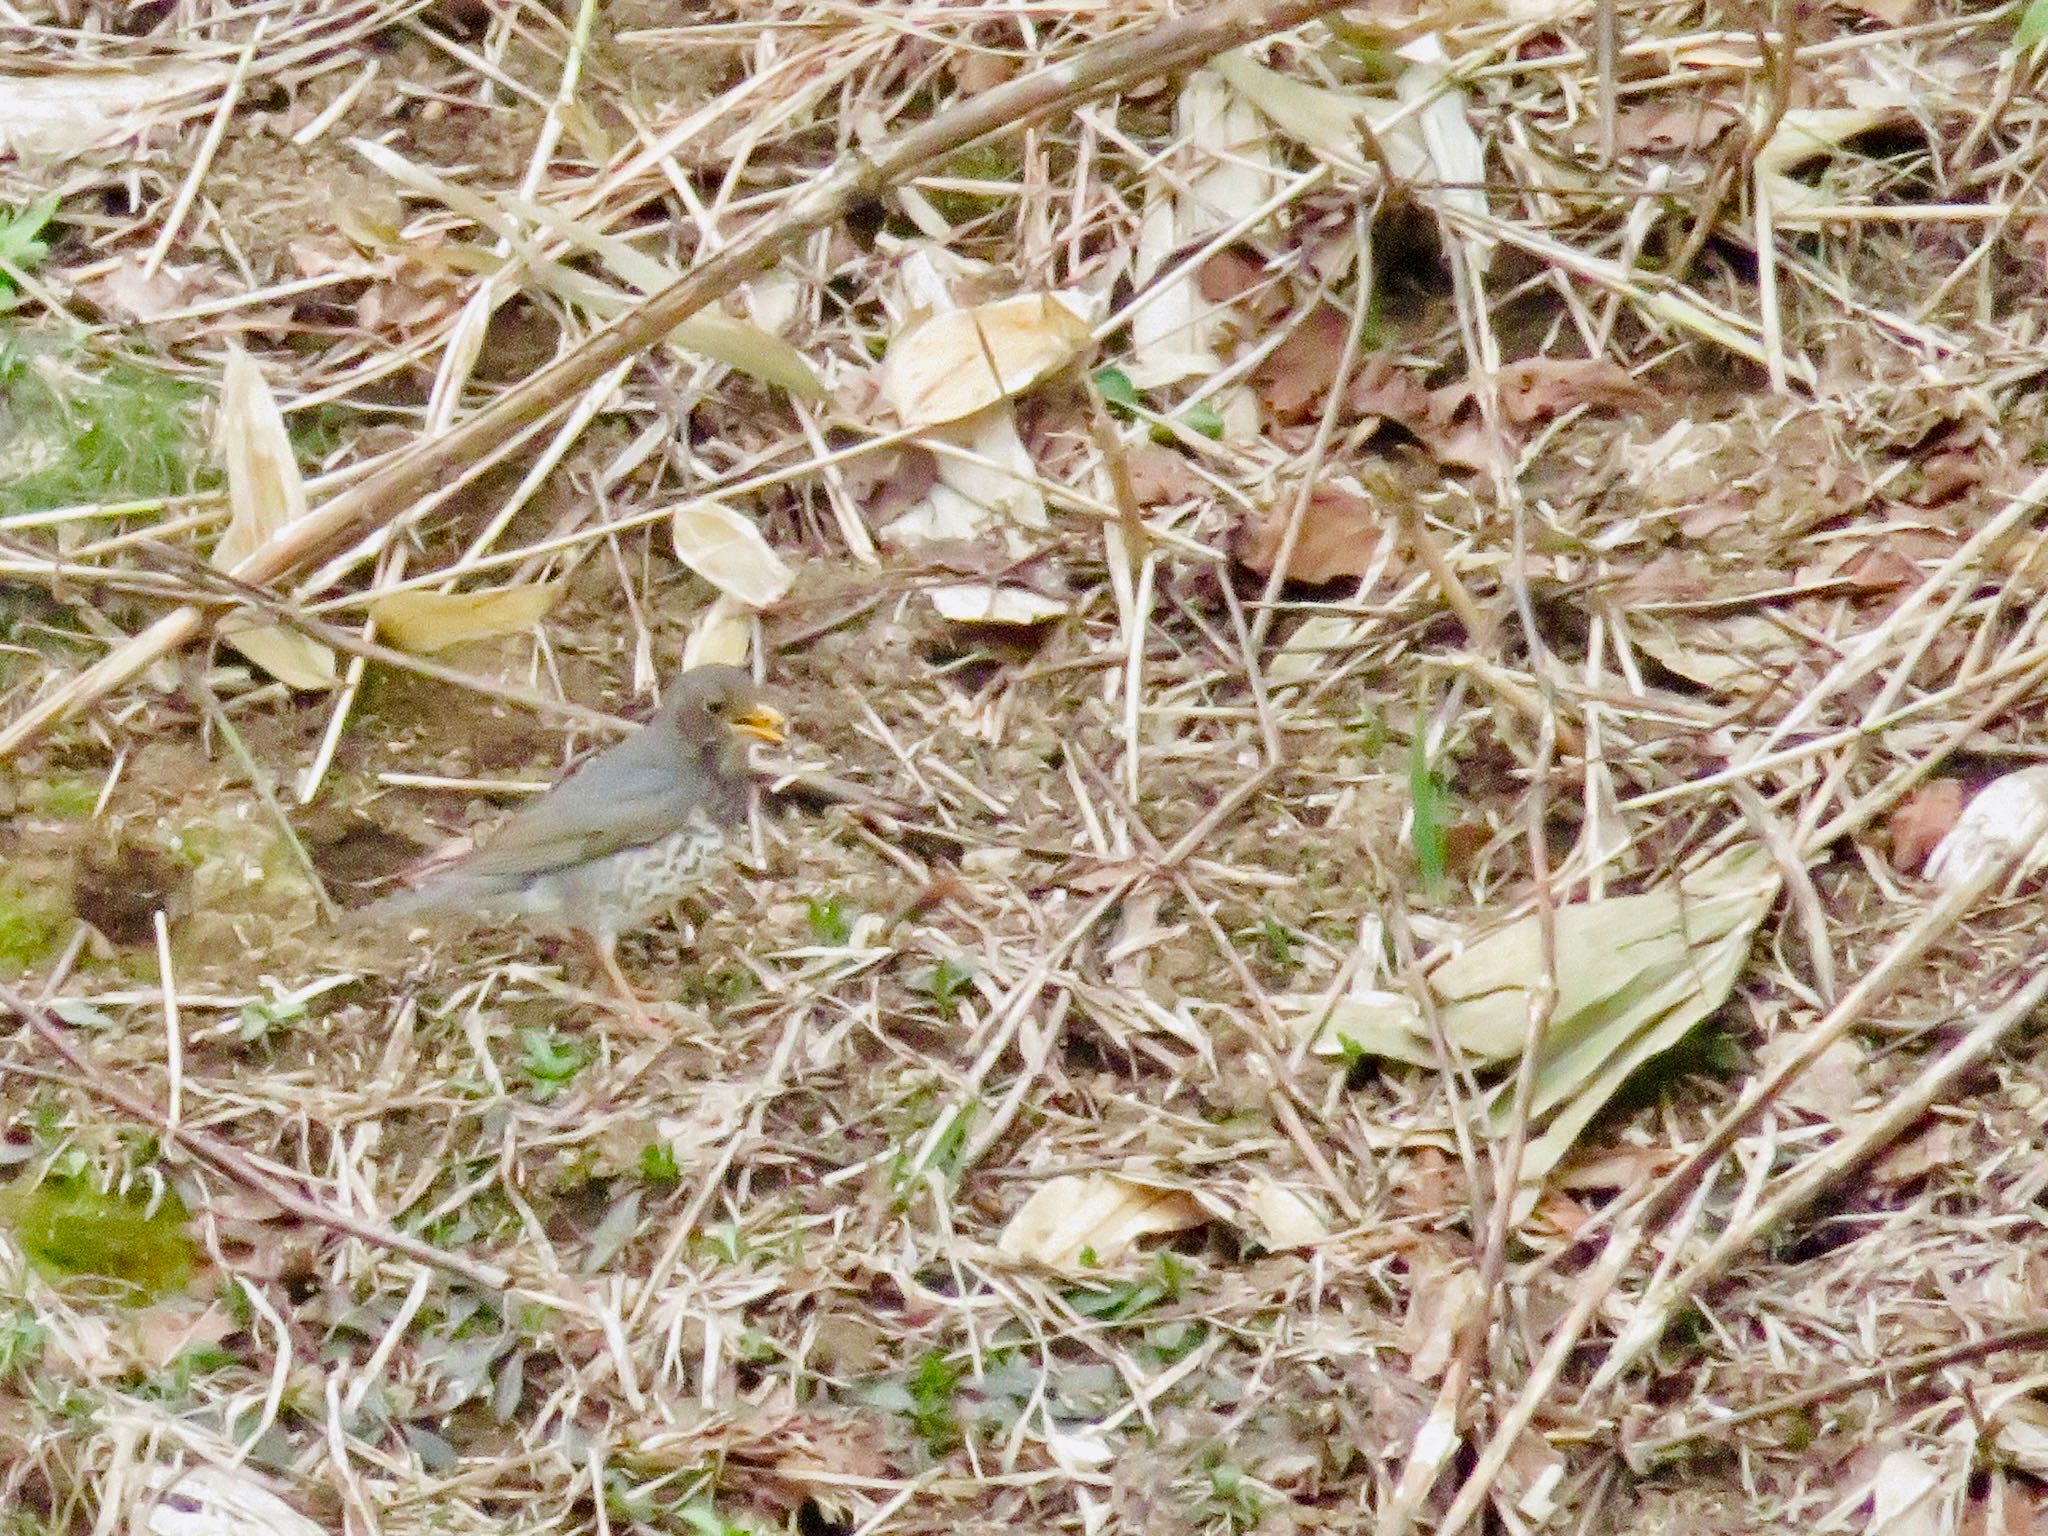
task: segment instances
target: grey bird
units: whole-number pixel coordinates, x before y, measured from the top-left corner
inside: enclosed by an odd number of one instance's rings
[[[616,962],[619,935],[637,928],[700,883],[747,810],[750,742],[782,743],[785,718],[763,700],[751,679],[738,668],[713,664],[683,672],[674,679],[656,716],[637,732],[595,756],[508,819],[484,846],[428,874],[418,888],[374,903],[359,914],[369,921],[457,915],[472,922],[523,920],[564,931],[588,944],[636,1024],[650,1029],[654,1023]]]

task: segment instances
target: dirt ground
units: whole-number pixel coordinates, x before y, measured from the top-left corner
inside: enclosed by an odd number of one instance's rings
[[[2039,1039],[2048,606],[2045,118],[2027,49],[2048,11],[1909,0],[1750,9],[1589,6],[1338,12],[1199,69],[1135,62],[1089,102],[933,155],[904,183],[805,226],[807,188],[1173,16],[1167,7],[46,2],[0,13],[0,999],[0,1530],[963,1532],[2033,1532],[2048,1496],[2048,1070]],[[663,681],[706,658],[750,665],[791,723],[725,865],[620,953],[663,1030],[641,1036],[574,945],[522,927],[366,927],[355,910],[651,714]],[[535,432],[504,430],[254,587],[223,571],[495,410],[554,388]],[[773,238],[780,258],[685,329],[579,373],[602,329],[692,266]],[[185,604],[205,612],[201,641],[142,656],[127,640]]]

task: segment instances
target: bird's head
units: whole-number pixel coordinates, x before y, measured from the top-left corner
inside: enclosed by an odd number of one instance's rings
[[[750,677],[737,667],[710,664],[681,673],[671,685],[662,709],[682,739],[702,753],[707,766],[717,778],[730,782],[745,779],[747,750],[754,740],[777,746],[784,740],[785,720],[781,712],[768,704]]]

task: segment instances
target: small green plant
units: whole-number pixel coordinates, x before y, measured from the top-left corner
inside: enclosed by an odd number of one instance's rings
[[[193,387],[131,360],[75,358],[45,348],[32,351],[17,343],[0,341],[0,393],[6,397],[12,419],[8,477],[0,486],[0,514],[38,511],[80,503],[154,499],[190,492],[199,484],[203,462]]]
[[[676,1518],[696,1536],[758,1536],[761,1527],[727,1516],[719,1511],[708,1501],[699,1499],[680,1506],[674,1512]]]
[[[527,1027],[520,1031],[521,1056],[520,1066],[530,1082],[532,1096],[537,1102],[546,1103],[559,1096],[593,1059],[590,1049],[581,1043],[563,1036],[551,1027]]]
[[[1412,817],[1412,842],[1418,871],[1425,890],[1434,893],[1442,888],[1447,878],[1449,864],[1448,841],[1451,799],[1447,782],[1430,767],[1424,728],[1419,726],[1411,741],[1409,783]]]
[[[1187,429],[1212,440],[1220,439],[1224,429],[1223,418],[1206,403],[1197,401],[1164,413],[1146,402],[1128,374],[1114,367],[1104,367],[1092,375],[1096,390],[1112,413],[1125,418],[1136,417],[1152,419],[1151,437],[1154,442],[1171,443],[1175,434],[1164,418],[1171,417]]]
[[[1119,415],[1131,415],[1145,408],[1142,397],[1127,373],[1113,367],[1104,367],[1096,372],[1093,377],[1097,391],[1106,404]]]
[[[1266,961],[1284,976],[1292,973],[1297,964],[1297,952],[1300,941],[1297,935],[1280,923],[1269,913],[1263,913],[1258,926],[1255,930]]]
[[[99,802],[102,786],[97,778],[81,776],[52,778],[30,787],[24,797],[27,807],[39,814],[70,821],[90,820]]]
[[[56,951],[69,931],[71,916],[66,892],[48,881],[32,880],[17,870],[0,873],[0,976],[15,978]]]
[[[1222,439],[1225,424],[1220,414],[1204,402],[1196,401],[1183,407],[1175,413],[1176,417],[1192,431],[1213,441]]]
[[[1107,1322],[1127,1322],[1163,1303],[1172,1301],[1178,1297],[1190,1274],[1186,1261],[1171,1252],[1160,1252],[1155,1258],[1148,1272],[1140,1277],[1102,1287],[1083,1288],[1067,1293],[1067,1302],[1078,1314]]]
[[[286,997],[263,999],[244,1004],[238,1012],[238,1037],[244,1044],[262,1041],[304,1020],[309,1012],[304,999]]]
[[[2016,27],[2013,40],[2015,50],[2022,54],[2030,52],[2048,38],[2048,0],[2032,0],[2023,13]]]
[[[1368,705],[1362,708],[1359,715],[1344,723],[1343,730],[1354,739],[1360,750],[1369,757],[1376,757],[1388,744],[1390,734],[1384,714],[1376,707]]]
[[[212,1342],[188,1347],[162,1369],[143,1376],[131,1384],[130,1390],[140,1397],[168,1405],[180,1404],[189,1398],[195,1381],[239,1364],[237,1357]]]
[[[47,1335],[47,1329],[32,1313],[24,1310],[0,1316],[0,1379],[10,1378],[27,1368],[39,1357]]]
[[[851,926],[844,914],[837,899],[833,897],[819,898],[814,897],[806,899],[806,920],[813,942],[821,946],[839,947],[847,943],[851,935]]]
[[[972,963],[962,957],[947,957],[917,979],[918,988],[928,994],[940,1012],[950,1015],[956,1012],[959,1000],[969,989],[975,973]]]
[[[638,1169],[641,1178],[650,1184],[674,1185],[680,1182],[681,1172],[673,1148],[665,1142],[653,1142],[644,1147],[640,1155]]]
[[[59,195],[51,194],[24,209],[0,210],[0,310],[11,309],[16,302],[16,277],[37,268],[48,254],[50,245],[42,236],[59,205]]]
[[[82,1174],[19,1180],[0,1189],[0,1216],[37,1269],[55,1279],[93,1277],[118,1283],[129,1301],[145,1301],[185,1285],[195,1266],[198,1253],[186,1228],[187,1212],[173,1190],[163,1186],[148,1194],[104,1190],[96,1180]]]
[[[933,1350],[924,1355],[905,1383],[912,1403],[909,1418],[918,1436],[935,1455],[947,1454],[961,1443],[961,1429],[955,1399],[964,1368],[941,1350]]]
[[[1234,1532],[1249,1531],[1259,1524],[1264,1512],[1264,1504],[1245,1470],[1218,1452],[1205,1468],[1211,1490],[1208,1503],[1213,1511],[1222,1517],[1228,1529]]]

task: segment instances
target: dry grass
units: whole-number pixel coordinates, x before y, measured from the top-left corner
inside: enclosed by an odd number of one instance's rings
[[[2043,107],[2008,46],[2019,11],[1932,3],[1351,15],[1253,50],[1273,71],[1376,106],[1370,133],[1314,116],[1181,121],[1136,7],[293,5],[0,3],[11,71],[155,71],[119,134],[39,138],[0,86],[0,212],[60,195],[51,223],[0,225],[0,740],[0,952],[20,1026],[0,1060],[1,1155],[17,1174],[177,1195],[206,1257],[189,1285],[140,1302],[33,1266],[0,1234],[0,1522],[13,1531],[164,1529],[195,1468],[346,1530],[1075,1531],[2035,1529],[2044,1489],[2044,1066],[2025,1026],[2047,982],[2038,889],[1936,895],[1918,865],[1960,798],[2034,759],[2048,685],[2042,545]],[[516,932],[395,954],[330,919],[426,845],[477,824],[635,713],[704,627],[715,591],[672,553],[671,509],[710,496],[747,513],[799,579],[746,630],[799,735],[732,868],[625,957],[675,1018],[667,1041],[632,1040],[574,964]],[[1425,998],[1428,967],[1492,921],[1635,890],[1747,838],[1770,848],[1784,886],[1713,1019],[1643,1068],[1538,1181],[1534,1073],[1354,1063],[1311,1054],[1294,1019],[1369,984]],[[872,363],[917,307],[916,253],[944,237],[963,301],[1068,288],[1095,298],[1094,352],[1024,393],[1017,417],[1049,523],[912,546],[889,531],[934,473],[882,406]],[[206,565],[229,512],[203,426],[232,341],[261,364],[328,529],[240,582]],[[1166,1230],[1107,1263],[1050,1267],[998,1242],[1035,1190],[1113,1172],[1144,1186]],[[786,339],[825,386],[810,399],[662,338],[638,294],[690,268],[758,274],[721,307]],[[542,623],[428,657],[378,643],[366,611],[393,592],[547,581],[563,592]],[[1097,101],[965,146],[945,116],[1112,43],[1135,56]],[[1444,186],[1429,95],[1394,108],[1392,49],[1434,32],[1456,65],[1450,117],[1478,135],[1485,185]],[[332,649],[338,687],[293,692],[199,635],[239,607]],[[947,622],[931,589],[1001,581],[1064,607],[1038,626]],[[1143,315],[1193,297],[1210,357],[1175,374]],[[1784,133],[1838,107],[1870,115],[1793,159]],[[914,176],[864,204],[856,151]]]

